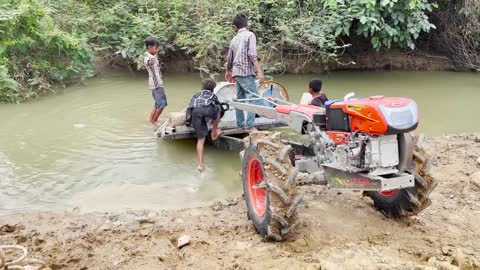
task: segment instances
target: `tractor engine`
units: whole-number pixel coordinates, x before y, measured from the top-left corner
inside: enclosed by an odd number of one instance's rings
[[[397,165],[402,162],[400,158],[404,158],[405,154],[399,151],[406,151],[399,147],[399,137],[415,129],[418,125],[417,105],[413,100],[405,98],[386,98],[379,96],[375,97],[342,101],[333,101],[326,104],[325,110],[313,114],[313,122],[319,129],[326,141],[331,141],[325,148],[325,155],[328,163],[334,164],[339,169],[352,172],[367,171],[375,175],[384,175],[398,172]]]
[[[380,174],[395,173],[398,171],[394,168],[399,164],[399,152],[397,139],[397,135],[376,136],[376,137],[366,134],[357,134],[345,144],[337,144],[332,146],[332,154],[330,155],[338,166],[344,170],[351,171],[378,170],[372,174]]]

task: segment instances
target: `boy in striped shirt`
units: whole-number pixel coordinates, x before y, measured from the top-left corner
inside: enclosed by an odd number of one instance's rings
[[[157,55],[160,45],[158,41],[152,37],[146,38],[145,45],[147,50],[144,57],[144,63],[149,75],[149,88],[151,89],[152,93],[155,103],[150,115],[150,124],[156,125],[159,117],[164,109],[167,105],[167,99],[165,93]]]

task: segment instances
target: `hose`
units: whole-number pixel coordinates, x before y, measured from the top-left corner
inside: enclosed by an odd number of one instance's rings
[[[41,260],[35,259],[26,259],[28,252],[26,248],[22,246],[16,245],[0,245],[0,270],[52,270],[47,267],[45,262]],[[19,250],[23,253],[17,259],[8,261],[5,254],[5,250]]]

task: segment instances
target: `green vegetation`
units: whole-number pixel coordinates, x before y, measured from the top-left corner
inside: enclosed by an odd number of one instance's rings
[[[0,6],[0,101],[15,102],[21,101],[51,89],[52,84],[66,83],[72,80],[77,80],[89,76],[93,59],[93,53],[86,41],[73,34],[68,33],[60,29],[52,17],[49,8],[44,3],[34,0],[4,0]]]
[[[51,88],[52,84],[64,84],[75,82],[91,75],[94,55],[101,61],[113,57],[123,57],[125,62],[141,68],[144,39],[150,35],[157,37],[164,45],[163,52],[167,54],[186,55],[194,59],[198,69],[209,74],[222,70],[224,64],[220,52],[235,33],[230,20],[237,11],[245,12],[251,19],[251,29],[257,33],[260,56],[268,72],[281,72],[284,64],[279,60],[300,55],[306,59],[324,62],[337,57],[339,51],[351,45],[343,41],[355,36],[360,36],[369,40],[373,49],[379,50],[392,47],[413,48],[418,37],[436,27],[429,21],[429,15],[438,6],[429,0],[305,0],[301,1],[283,0],[276,1],[230,0],[209,1],[205,0],[175,0],[171,1],[145,0],[4,0],[0,6],[0,101],[15,102],[27,99]]]
[[[436,50],[450,56],[449,57],[460,70],[467,70],[480,71],[480,1],[476,0],[458,0],[460,1],[438,0],[439,8],[433,17],[433,21],[439,26],[439,31],[433,33],[433,40]]]
[[[393,0],[383,0],[379,1],[373,0],[350,0],[344,1],[326,0],[325,5],[327,8],[342,9],[343,13],[347,14],[337,27],[336,34],[344,34],[349,35],[353,26],[356,34],[371,38],[373,48],[378,49],[384,46],[389,48],[394,44],[402,46],[407,46],[414,50],[415,47],[414,42],[422,32],[427,32],[436,27],[429,22],[427,14],[432,11],[437,5],[426,0],[413,0],[409,1]]]

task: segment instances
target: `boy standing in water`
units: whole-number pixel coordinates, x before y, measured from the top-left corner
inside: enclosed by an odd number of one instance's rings
[[[197,143],[197,151],[198,163],[197,170],[202,173],[205,169],[204,160],[204,146],[206,137],[209,133],[208,122],[213,121],[212,125],[211,138],[213,142],[222,135],[222,131],[218,127],[221,116],[221,112],[220,103],[213,91],[216,86],[215,80],[207,79],[202,82],[202,90],[194,95],[189,103],[188,108],[191,112],[191,124],[195,131],[198,140]]]
[[[328,99],[326,95],[321,91],[322,89],[322,81],[319,79],[312,79],[309,83],[309,92],[312,96],[313,97],[311,101],[310,100],[309,105],[315,105],[313,106],[323,107],[325,106],[325,102],[329,100]]]
[[[241,12],[233,17],[233,24],[237,30],[237,34],[232,40],[230,44],[227,63],[227,70],[225,78],[227,81],[231,81],[232,76],[236,82],[237,92],[237,99],[245,99],[250,92],[258,95],[257,87],[255,81],[255,72],[260,83],[264,83],[264,76],[257,57],[256,40],[255,34],[247,29],[248,23],[248,19],[246,15]],[[241,128],[246,127],[249,134],[256,131],[255,126],[255,113],[249,112],[247,117],[246,126],[245,125],[245,121],[244,112],[241,110],[236,110],[236,114],[237,126]]]
[[[149,86],[152,92],[153,97],[155,102],[154,107],[150,114],[150,124],[156,125],[159,117],[164,109],[167,105],[167,101],[163,85],[163,82],[160,70],[159,63],[157,56],[159,50],[160,44],[157,40],[152,37],[148,37],[145,42],[145,44],[147,51],[145,52],[144,63],[149,75]]]

